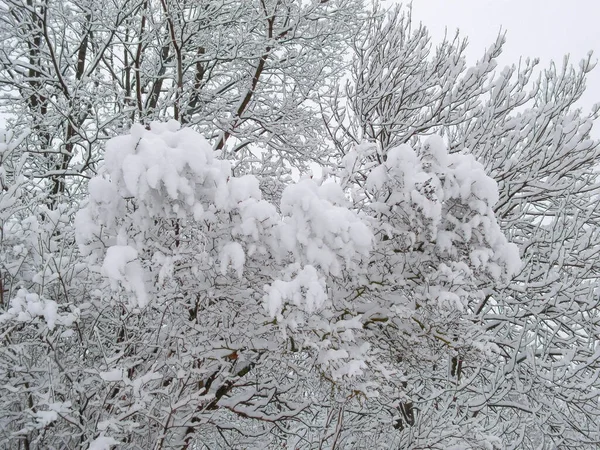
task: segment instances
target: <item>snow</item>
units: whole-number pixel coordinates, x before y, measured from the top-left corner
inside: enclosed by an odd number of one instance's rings
[[[134,294],[137,304],[131,306],[138,306],[142,308],[146,306],[148,302],[144,278],[144,271],[138,259],[138,253],[136,249],[130,246],[120,245],[112,246],[107,249],[102,268],[103,273],[112,283],[115,289],[119,282],[127,290]]]
[[[448,154],[446,148],[446,144],[440,136],[436,135],[430,135],[425,141],[423,145],[420,159],[421,159],[424,169],[428,172],[438,173],[444,169],[447,165]]]
[[[158,380],[163,379],[163,375],[159,373],[153,372],[149,372],[137,378],[131,382],[134,397],[140,398],[142,394],[141,390],[144,385],[154,380]]]
[[[55,301],[41,298],[35,293],[30,293],[25,289],[20,289],[15,297],[10,300],[10,306],[5,313],[0,314],[0,323],[15,320],[21,322],[28,322],[38,317],[43,317],[49,330],[53,330],[57,324],[69,326],[77,319],[73,314],[58,314],[58,305]]]
[[[117,281],[123,281],[125,278],[127,265],[137,259],[138,255],[137,250],[129,246],[113,246],[108,248],[106,254],[103,265],[102,267],[105,275],[110,278]]]
[[[251,237],[256,241],[271,228],[279,224],[279,215],[275,206],[267,201],[261,200],[257,201],[253,199],[249,199],[238,204],[241,221],[233,230],[234,233],[247,237]]]
[[[56,302],[52,301],[45,301],[45,302],[42,314],[50,330],[53,330],[57,321],[58,311],[58,306]]]
[[[99,375],[102,379],[103,380],[107,382],[118,382],[123,380],[123,376],[124,374],[123,369],[119,368],[116,368],[109,371],[104,372],[100,372]]]
[[[110,450],[114,446],[120,444],[120,442],[110,437],[105,436],[104,434],[101,434],[91,442],[87,450]]]
[[[483,166],[471,155],[460,153],[448,154],[444,141],[440,136],[432,135],[426,139],[418,151],[405,144],[389,150],[387,160],[369,172],[366,184],[367,189],[392,208],[404,209],[411,227],[418,223],[436,243],[439,250],[448,256],[459,257],[456,248],[468,243],[475,248],[469,255],[470,262],[496,279],[507,278],[518,272],[521,265],[516,245],[508,242],[494,216],[493,207],[499,200],[498,184],[485,173]],[[409,237],[410,231],[406,230],[407,240],[413,240]]]
[[[225,245],[221,251],[221,262],[220,269],[222,275],[226,275],[228,267],[231,266],[236,273],[238,278],[242,278],[245,261],[245,254],[241,245],[236,242],[230,242]]]
[[[279,236],[284,249],[297,255],[308,265],[318,266],[327,273],[339,274],[343,263],[348,267],[356,260],[369,254],[372,247],[373,237],[369,228],[356,213],[343,206],[335,205],[345,201],[340,187],[327,184],[319,186],[310,178],[286,187],[282,195],[281,208],[284,218],[279,228]]]
[[[88,186],[88,191],[91,199],[98,203],[104,203],[108,204],[112,203],[118,194],[116,189],[112,183],[105,179],[98,177],[94,177],[89,181]]]
[[[58,419],[58,413],[55,411],[38,411],[34,413],[37,424],[41,427],[45,427]]]
[[[138,125],[132,127],[130,134],[111,139],[107,142],[104,169],[118,193],[121,197],[135,197],[142,202],[151,214],[165,214],[177,217],[180,211],[198,210],[204,202],[217,202],[220,207],[227,207],[226,203],[234,203],[249,196],[257,195],[258,183],[249,178],[232,183],[232,193],[228,192],[227,181],[231,174],[230,163],[215,159],[211,146],[203,137],[189,128],[179,129],[175,122],[167,124],[152,121],[149,131]]]
[[[309,313],[313,313],[318,309],[323,306],[327,298],[324,281],[313,266],[307,265],[300,270],[293,279],[289,281],[277,280],[269,286],[265,286],[265,295],[264,297],[265,307],[271,317],[281,317],[281,313],[284,306],[289,301]]]
[[[228,200],[223,200],[224,204],[230,203],[229,208],[234,208],[240,203],[251,198],[257,200],[261,200],[261,194],[259,186],[259,182],[257,178],[251,175],[245,175],[239,178],[235,177],[230,177],[227,183],[227,194]]]

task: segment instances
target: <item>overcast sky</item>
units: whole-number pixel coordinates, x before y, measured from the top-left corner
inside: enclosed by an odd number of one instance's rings
[[[443,37],[446,26],[450,35],[458,28],[462,35],[469,38],[468,58],[473,61],[493,42],[500,29],[507,31],[507,40],[502,57],[499,62],[501,66],[518,62],[520,56],[539,57],[541,61],[540,66],[546,66],[551,59],[562,65],[563,55],[570,54],[572,63],[578,63],[590,50],[594,51],[594,60],[600,59],[600,0],[413,0],[413,19],[426,25],[430,30],[435,42],[439,42]],[[588,110],[595,103],[600,102],[600,64],[588,77],[588,89],[581,105]]]

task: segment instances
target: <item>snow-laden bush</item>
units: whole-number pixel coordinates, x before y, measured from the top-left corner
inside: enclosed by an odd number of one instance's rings
[[[229,162],[219,159],[202,136],[174,121],[133,127],[130,133],[108,141],[104,167],[89,183],[89,197],[75,218],[76,240],[92,274],[83,312],[53,322],[71,325],[76,320],[86,340],[86,355],[77,368],[63,368],[86,389],[85,407],[75,387],[60,404],[84,426],[74,433],[82,443],[121,442],[145,448],[159,440],[162,446],[201,443],[252,445],[252,436],[269,431],[271,445],[279,441],[306,445],[292,436],[302,432],[305,440],[328,439],[327,397],[370,403],[393,392],[400,400],[389,403],[412,418],[415,412],[406,406],[416,391],[425,394],[424,407],[431,407],[435,386],[423,379],[454,363],[453,380],[469,372],[466,361],[485,361],[494,351],[477,319],[476,306],[488,295],[490,286],[507,278],[520,266],[516,250],[501,233],[491,208],[498,197],[496,185],[470,155],[447,155],[443,140],[431,137],[417,152],[406,145],[392,150],[384,163],[365,169],[367,150],[359,148],[345,158],[344,184],[306,179],[285,187],[278,205],[262,199],[258,179],[250,175],[234,177]],[[46,319],[49,334],[55,333],[49,323],[51,300],[40,300],[37,309],[30,307],[26,291],[2,317],[3,323],[23,321],[25,313]],[[353,173],[368,170],[366,188],[352,184]],[[441,433],[452,433],[447,422],[439,421]],[[390,432],[398,427],[398,417],[390,416]],[[424,413],[418,421],[437,421]],[[464,439],[479,436],[475,427]],[[69,419],[59,426],[71,427]]]
[[[80,251],[68,267],[86,266],[86,271],[71,271],[77,278],[68,280],[62,271],[50,271],[44,277],[66,285],[63,291],[42,290],[40,295],[30,291],[41,279],[34,270],[44,258],[29,263],[22,285],[0,317],[3,333],[20,333],[10,352],[39,343],[51,382],[42,373],[28,379],[28,393],[21,394],[18,364],[11,356],[4,365],[5,405],[17,419],[3,431],[9,441],[27,433],[43,445],[108,447],[119,443],[140,448],[193,445],[255,445],[254,435],[265,445],[284,443],[303,447],[308,442],[338,439],[331,432],[330,404],[373,405],[383,396],[395,395],[399,399],[388,402],[390,433],[401,426],[400,411],[414,420],[417,391],[425,408],[432,405],[436,367],[454,365],[451,384],[471,371],[463,361],[484,362],[494,353],[475,312],[494,284],[508,277],[520,266],[516,250],[501,233],[491,208],[498,197],[496,185],[470,155],[448,155],[442,139],[432,136],[417,152],[405,145],[391,150],[385,163],[368,166],[370,147],[359,147],[345,157],[341,181],[303,179],[284,188],[277,205],[261,198],[260,180],[251,175],[233,176],[230,163],[219,158],[201,135],[173,121],[133,127],[129,133],[107,142],[104,166],[88,185],[89,194],[75,218],[75,238]],[[39,218],[41,224],[64,223],[48,240],[70,239],[71,232],[59,209]],[[448,434],[454,430],[447,422],[420,413],[417,420]],[[457,441],[471,441],[482,434],[475,425]],[[367,175],[365,189],[352,181],[359,172]],[[19,394],[28,396],[24,413],[19,411]]]

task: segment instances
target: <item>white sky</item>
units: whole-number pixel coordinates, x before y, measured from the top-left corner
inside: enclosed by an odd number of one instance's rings
[[[458,27],[462,36],[469,38],[468,58],[471,63],[482,54],[484,49],[493,42],[500,29],[507,31],[507,40],[503,54],[499,61],[501,67],[518,62],[519,57],[540,57],[540,67],[546,67],[551,59],[561,66],[564,55],[570,54],[572,63],[577,64],[590,50],[594,51],[594,62],[600,57],[600,0],[413,0],[413,21],[421,22],[428,27],[435,43],[442,40],[446,26],[451,37]],[[587,91],[580,105],[585,109],[589,110],[593,104],[600,102],[600,63],[588,76]]]

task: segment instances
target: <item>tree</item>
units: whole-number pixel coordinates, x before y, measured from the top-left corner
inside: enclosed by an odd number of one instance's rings
[[[336,108],[337,113],[325,119],[342,152],[364,139],[373,143],[372,160],[385,160],[393,147],[432,132],[444,134],[451,152],[471,151],[499,184],[499,201],[493,209],[506,235],[519,246],[524,269],[509,282],[490,291],[470,312],[481,318],[484,328],[495,335],[491,342],[497,346],[497,357],[485,365],[471,367],[471,373],[480,377],[476,382],[463,383],[457,398],[470,399],[461,419],[466,426],[484,414],[486,427],[507,446],[522,448],[578,448],[597,445],[600,437],[594,424],[598,421],[597,371],[600,362],[595,348],[598,300],[595,286],[599,275],[594,256],[598,250],[597,223],[598,182],[596,172],[599,144],[589,135],[598,110],[586,114],[575,107],[585,88],[585,76],[594,66],[589,56],[574,70],[566,58],[561,70],[554,65],[535,76],[536,61],[530,61],[493,73],[504,37],[500,37],[473,68],[466,69],[463,53],[467,42],[456,37],[433,48],[423,25],[413,29],[410,16],[398,8],[387,15],[376,17],[353,46],[355,55],[346,108]],[[430,445],[416,437],[410,445]],[[451,372],[459,366],[453,360]]]
[[[14,131],[29,128],[28,144],[35,177],[49,180],[50,205],[59,203],[64,194],[75,194],[82,178],[87,179],[95,173],[104,141],[138,122],[148,124],[153,120],[173,118],[202,131],[213,143],[215,147],[235,157],[241,171],[258,158],[247,148],[260,149],[260,164],[254,165],[266,173],[279,170],[281,160],[303,169],[309,161],[326,161],[327,153],[318,136],[321,123],[316,112],[318,98],[327,98],[344,65],[342,60],[344,45],[354,33],[362,13],[360,0],[338,0],[305,2],[288,0],[224,1],[137,0],[66,2],[30,0],[23,2],[9,0],[1,5],[0,87],[2,91],[2,106]]]
[[[503,36],[470,68],[463,59],[466,42],[457,37],[433,48],[424,26],[414,27],[402,9],[364,11],[359,1],[150,1],[76,4],[34,1],[2,3],[0,74],[3,111],[11,114],[0,148],[0,440],[15,448],[364,448],[593,448],[598,444],[597,281],[597,182],[594,168],[599,146],[589,135],[598,111],[586,114],[574,108],[593,65],[588,58],[578,69],[552,67],[538,74],[535,61],[495,72]],[[310,161],[324,165],[323,178],[289,178],[291,167],[304,172]],[[349,68],[346,92],[335,86]]]
[[[229,163],[216,158],[209,144],[189,128],[181,129],[175,121],[166,124],[152,123],[149,131],[136,124],[130,134],[108,141],[102,173],[89,181],[89,199],[75,217],[75,235],[81,251],[78,261],[87,265],[89,273],[70,284],[81,285],[84,302],[66,312],[67,305],[22,289],[16,293],[0,319],[10,336],[4,352],[18,354],[18,349],[35,344],[42,353],[26,353],[47,368],[42,374],[32,367],[26,371],[28,403],[21,401],[23,379],[13,358],[5,362],[5,411],[14,411],[3,432],[8,442],[21,440],[29,445],[73,447],[79,445],[122,444],[135,448],[256,445],[257,440],[274,445],[296,441],[298,446],[345,445],[349,438],[330,432],[322,411],[336,409],[327,403],[327,390],[333,389],[348,400],[371,397],[382,375],[412,380],[435,354],[460,351],[473,355],[486,354],[484,330],[460,311],[482,296],[480,283],[493,283],[515,270],[518,258],[495,222],[491,206],[497,198],[494,183],[471,156],[448,155],[441,140],[428,140],[420,156],[407,146],[395,149],[386,163],[372,169],[367,194],[375,200],[360,214],[349,209],[341,186],[307,179],[285,187],[278,207],[260,198],[259,180],[252,176],[233,177]],[[417,348],[400,374],[391,369],[401,349],[384,343],[407,328],[420,331],[416,342],[426,343],[430,351]],[[458,219],[473,219],[469,239],[446,230]],[[380,316],[391,324],[380,328]]]

